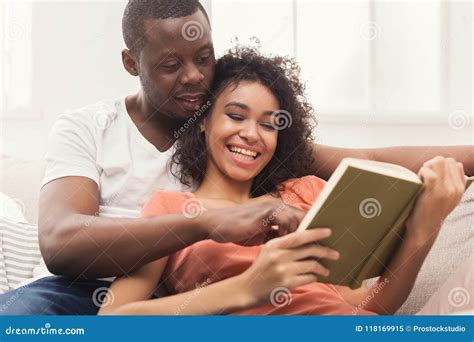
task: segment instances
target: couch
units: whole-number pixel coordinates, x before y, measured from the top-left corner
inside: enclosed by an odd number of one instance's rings
[[[460,204],[446,219],[437,240],[425,262],[409,298],[396,314],[413,314],[420,310],[428,300],[441,286],[445,281],[456,269],[461,263],[473,255],[474,243],[474,185],[465,194]],[[44,170],[44,161],[28,161],[2,156],[0,191],[14,199],[23,206],[24,216],[29,223],[37,223],[38,199],[41,180]],[[46,270],[43,263],[39,264],[33,275],[43,275]]]

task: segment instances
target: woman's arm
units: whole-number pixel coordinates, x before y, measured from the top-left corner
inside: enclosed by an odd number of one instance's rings
[[[161,298],[149,299],[157,285],[166,263],[166,258],[147,265],[127,278],[120,278],[113,283],[110,289],[109,299],[105,299],[106,304],[99,310],[99,315],[207,315],[224,314],[255,306],[270,301],[270,294],[275,288],[282,286],[291,289],[303,285],[314,282],[316,274],[327,275],[327,270],[317,261],[308,261],[308,257],[326,258],[334,260],[338,258],[338,254],[326,247],[319,246],[314,243],[330,235],[330,229],[313,229],[309,231],[293,233],[266,242],[253,265],[242,274],[186,292]]]
[[[115,280],[109,289],[108,293],[97,315],[193,315],[222,314],[249,307],[252,303],[246,291],[242,291],[246,284],[241,277],[237,276],[208,286],[198,287],[192,291],[160,298],[150,299],[157,287],[168,258],[166,257],[146,265],[126,277],[122,277]]]
[[[369,288],[362,287],[355,290],[345,287],[336,286],[341,295],[345,298],[346,301],[358,309],[371,311],[381,315],[393,315],[405,301],[412,289],[419,271],[431,247],[430,243],[410,239],[406,239],[391,260],[385,272],[379,278],[376,283]]]
[[[157,287],[162,274],[167,262],[168,256],[147,264],[133,272],[130,275],[117,278],[111,285],[100,309],[99,310],[98,315],[103,315],[115,313],[116,310],[129,303],[149,299]]]
[[[99,314],[106,315],[208,315],[225,314],[249,307],[254,303],[250,297],[246,296],[246,292],[240,290],[246,285],[243,281],[242,277],[236,276],[213,284],[197,288],[191,291],[165,297],[153,299],[143,298],[110,308],[109,305],[99,312]]]
[[[403,242],[391,260],[385,271],[376,283],[369,289],[361,288],[354,291],[343,287],[338,288],[349,303],[364,309],[382,314],[394,314],[405,301],[411,291],[419,271],[427,255],[435,241],[444,220],[460,201],[465,189],[465,180],[462,165],[449,158],[437,157],[425,163],[418,174],[423,178],[426,188],[418,199],[412,213],[406,222],[406,231]]]
[[[314,160],[309,173],[327,180],[343,158],[348,157],[373,160],[401,165],[415,172],[419,170],[424,162],[438,156],[450,157],[455,159],[463,164],[466,175],[470,176],[474,174],[474,146],[470,145],[460,146],[405,146],[381,148],[345,148],[314,144],[313,147],[313,156]]]

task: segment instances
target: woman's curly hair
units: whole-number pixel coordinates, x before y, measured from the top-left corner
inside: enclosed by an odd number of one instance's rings
[[[308,102],[304,94],[305,88],[299,79],[300,69],[293,58],[276,56],[267,57],[260,54],[256,48],[236,46],[216,62],[215,78],[211,91],[212,96],[210,100],[213,104],[221,92],[229,86],[238,86],[241,81],[256,81],[267,87],[279,101],[280,111],[289,113],[289,118],[282,117],[283,120],[288,119],[284,129],[278,130],[277,147],[271,160],[254,179],[251,189],[250,197],[257,197],[268,193],[272,194],[281,189],[280,184],[291,178],[297,178],[308,174],[307,171],[313,162],[311,145],[312,139],[312,129],[315,124],[312,107]],[[207,111],[177,139],[174,152],[171,159],[173,175],[186,185],[199,185],[204,177],[208,160],[205,141],[205,137],[198,124],[209,112],[212,108]]]

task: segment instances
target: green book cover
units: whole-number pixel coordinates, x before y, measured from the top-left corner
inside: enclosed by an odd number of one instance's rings
[[[298,227],[299,231],[316,227],[328,227],[332,229],[332,235],[319,243],[328,246],[340,252],[340,258],[336,261],[321,259],[320,262],[331,270],[329,277],[318,276],[318,281],[328,283],[347,286],[354,288],[360,287],[363,280],[378,276],[382,273],[390,258],[403,239],[404,229],[404,224],[410,213],[418,196],[425,186],[416,174],[409,170],[397,165],[351,158],[345,158],[331,177],[322,192]]]

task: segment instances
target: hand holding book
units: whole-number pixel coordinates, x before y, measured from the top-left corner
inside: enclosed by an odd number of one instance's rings
[[[389,255],[385,254],[388,258],[384,262],[384,268],[376,283],[369,288],[362,287],[355,291],[346,291],[347,287],[339,287],[340,291],[350,300],[355,300],[358,307],[382,314],[394,314],[406,300],[412,289],[418,274],[440,230],[443,221],[456,206],[459,202],[466,188],[466,179],[462,165],[451,158],[436,157],[423,165],[418,174],[423,181],[424,189],[416,200],[413,209],[406,222],[406,230],[402,237],[401,241]],[[371,301],[366,301],[367,296],[371,296]],[[386,243],[384,247],[391,245]]]
[[[418,175],[409,170],[398,165],[351,158],[345,158],[336,169],[323,190],[299,225],[298,232],[318,227],[328,227],[332,229],[332,235],[320,243],[342,253],[338,262],[324,260],[320,262],[331,271],[329,277],[320,277],[317,281],[358,288],[363,280],[379,276],[385,271],[392,257],[405,239],[406,222],[416,204],[417,209],[412,215],[410,221],[410,233],[417,232],[421,237],[436,236],[442,221],[457,204],[467,183],[472,182],[472,177],[466,180],[459,165],[453,159],[437,157],[425,164]],[[432,228],[436,223],[437,229]]]
[[[307,231],[301,232],[296,232],[270,240],[263,246],[257,258],[251,266],[245,272],[238,276],[244,286],[243,290],[247,295],[247,303],[251,306],[267,302],[272,293],[275,289],[284,289],[284,291],[290,291],[294,288],[315,282],[321,276],[326,276],[330,273],[321,263],[310,258],[333,260],[339,259],[339,253],[329,248],[316,244],[321,240],[326,238],[331,235],[331,230],[326,228],[318,228]]]
[[[466,186],[466,179],[464,172],[463,165],[451,158],[437,157],[424,163],[418,174],[425,185],[424,190],[418,198],[412,212],[407,220],[407,237],[419,239],[419,241],[434,242],[438,234],[444,220],[449,214],[459,203],[464,193]]]

